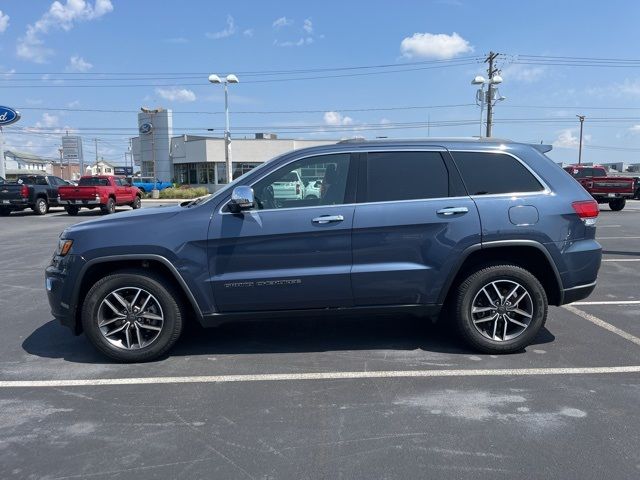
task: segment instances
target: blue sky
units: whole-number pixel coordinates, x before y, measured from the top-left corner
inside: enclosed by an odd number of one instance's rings
[[[574,59],[640,59],[636,46],[640,44],[640,1],[504,1],[438,0],[409,1],[237,2],[124,0],[0,1],[0,103],[22,110],[22,122],[4,130],[8,147],[55,157],[60,133],[67,129],[85,137],[85,156],[92,158],[92,138],[99,138],[100,155],[112,160],[122,160],[128,137],[136,134],[136,111],[141,105],[173,108],[175,133],[221,134],[224,123],[222,90],[206,81],[207,72],[239,74],[241,84],[231,86],[232,133],[241,137],[255,131],[279,131],[281,137],[314,138],[376,137],[465,136],[478,135],[479,108],[474,105],[475,91],[469,80],[485,71],[480,59],[492,50],[504,54],[498,59],[504,81],[499,90],[507,99],[496,106],[494,135],[522,141],[556,143],[552,157],[561,162],[577,159],[578,114],[586,115],[584,161],[640,161],[640,62],[626,64]],[[582,66],[568,66],[566,61],[547,57],[571,57]],[[376,65],[387,66],[354,70],[336,69]]]

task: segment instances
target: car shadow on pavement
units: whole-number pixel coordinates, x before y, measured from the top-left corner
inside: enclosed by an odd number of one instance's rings
[[[229,323],[216,328],[206,329],[196,324],[189,324],[180,339],[167,356],[172,357],[200,355],[218,355],[292,353],[361,350],[417,350],[453,354],[465,354],[476,353],[463,344],[453,330],[443,323],[434,324],[425,319],[408,316],[375,316],[364,318],[312,318]],[[24,350],[33,355],[49,358],[62,358],[73,363],[104,363],[109,361],[94,349],[84,336],[75,337],[64,327],[52,320],[34,331],[22,344]],[[556,338],[544,327],[530,346],[552,342]]]

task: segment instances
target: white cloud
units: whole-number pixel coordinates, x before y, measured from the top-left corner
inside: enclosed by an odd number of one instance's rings
[[[274,41],[274,45],[281,47],[300,47],[306,45],[312,44],[315,40],[311,37],[301,37],[296,41],[285,41],[281,42],[277,40]]]
[[[212,39],[220,39],[229,37],[235,34],[237,30],[237,28],[235,24],[234,19],[229,13],[226,18],[226,28],[220,31],[212,33],[205,33],[206,37]]]
[[[183,37],[175,37],[171,38],[164,39],[165,43],[176,44],[183,44],[188,43],[188,39]]]
[[[35,128],[51,128],[55,127],[59,125],[59,117],[55,115],[50,114],[44,111],[40,120],[35,123]]]
[[[252,29],[246,29],[243,31],[243,35],[247,37],[253,37],[254,33],[254,30]]]
[[[44,63],[54,53],[50,48],[46,47],[42,37],[54,30],[70,31],[76,23],[93,20],[113,11],[111,0],[96,0],[93,5],[83,0],[67,0],[65,4],[57,0],[50,5],[49,10],[42,15],[35,23],[28,25],[25,35],[19,38],[17,42],[17,55],[21,58],[38,63]]]
[[[386,118],[382,118],[380,121],[380,124],[385,125],[390,124],[391,122],[390,120]]]
[[[175,88],[156,88],[156,93],[162,98],[169,101],[176,102],[192,102],[196,100],[196,95],[192,90],[181,88],[173,87]]]
[[[561,130],[558,134],[558,137],[553,141],[552,146],[558,148],[570,148],[574,149],[579,147],[579,139],[578,130],[573,128]],[[591,135],[585,134],[583,137],[583,144],[589,143],[591,140]]]
[[[92,69],[93,65],[79,56],[73,56],[70,58],[70,62],[67,68],[68,71],[77,72],[86,72]]]
[[[353,125],[353,119],[348,116],[344,116],[338,112],[334,111],[325,112],[323,118],[326,125],[330,126]]]
[[[65,105],[69,108],[75,108],[81,105],[81,103],[79,100],[75,100],[70,102]]]
[[[640,134],[640,124],[636,124],[629,128],[628,131],[633,134],[636,135]]]
[[[547,71],[546,67],[542,66],[534,66],[532,67],[520,64],[511,64],[501,70],[501,76],[507,81],[517,81],[525,83],[533,83],[542,79],[546,75]]]
[[[272,24],[273,28],[278,29],[283,27],[292,25],[294,20],[290,19],[289,19],[285,16],[284,16],[275,20]]]
[[[313,25],[311,20],[309,19],[305,19],[303,23],[303,30],[309,35],[313,33]]]
[[[402,40],[400,48],[403,56],[409,58],[417,58],[449,59],[464,53],[471,52],[475,49],[470,43],[455,32],[451,35],[443,34],[421,33],[414,33],[412,37],[407,37]]]
[[[9,21],[10,17],[6,14],[0,10],[0,33],[4,33],[7,29],[9,25]]]

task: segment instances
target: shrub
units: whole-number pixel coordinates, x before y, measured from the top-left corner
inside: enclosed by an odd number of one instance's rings
[[[190,199],[206,195],[209,193],[207,189],[203,187],[193,188],[184,188],[182,187],[178,188],[170,187],[160,191],[160,199]]]

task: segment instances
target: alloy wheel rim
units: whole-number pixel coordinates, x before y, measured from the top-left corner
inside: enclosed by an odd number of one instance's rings
[[[480,288],[474,297],[471,306],[471,316],[474,327],[482,335],[490,340],[502,342],[511,340],[523,334],[529,326],[533,318],[534,310],[532,298],[528,290],[517,281],[502,279],[490,282]]]
[[[111,292],[104,297],[98,308],[97,316],[98,328],[105,339],[114,347],[126,350],[137,350],[148,346],[157,340],[164,326],[164,316],[162,308],[157,298],[147,291],[138,287],[122,287]]]

